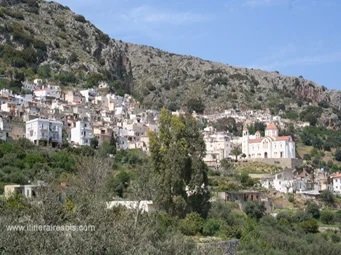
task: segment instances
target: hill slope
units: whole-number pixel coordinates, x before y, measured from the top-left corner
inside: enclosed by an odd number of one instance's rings
[[[19,81],[25,78],[43,77],[60,82],[62,85],[91,86],[97,85],[98,81],[105,80],[109,82],[113,90],[122,93],[128,92],[136,96],[146,107],[159,108],[164,105],[171,109],[177,109],[181,107],[187,107],[194,110],[207,112],[226,109],[228,107],[253,108],[261,108],[268,107],[275,113],[282,111],[300,111],[306,108],[308,104],[316,105],[322,114],[320,120],[325,124],[338,127],[340,123],[341,92],[328,90],[311,81],[302,78],[284,76],[278,73],[244,68],[238,68],[193,57],[168,53],[152,47],[137,45],[111,39],[81,16],[74,13],[68,8],[56,3],[32,0],[0,0],[1,7],[0,12],[0,74],[9,79],[0,81],[0,86],[19,86]]]

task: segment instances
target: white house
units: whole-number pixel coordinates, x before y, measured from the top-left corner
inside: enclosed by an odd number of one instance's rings
[[[38,180],[37,184],[32,184],[20,185],[16,184],[10,185],[5,185],[4,188],[4,195],[6,199],[7,199],[16,194],[19,194],[27,198],[34,198],[38,195],[39,191],[39,188],[42,188],[47,185],[43,182]]]
[[[260,182],[264,188],[273,188],[278,191],[284,193],[293,192],[293,188],[294,176],[293,172],[290,168],[275,174],[272,178],[266,178]]]
[[[331,180],[332,178],[332,184],[333,192],[341,194],[341,173],[339,172],[338,172],[330,176]]]
[[[92,102],[97,94],[95,90],[93,89],[87,89],[85,90],[81,90],[80,93],[85,99],[85,102]]]
[[[64,97],[65,101],[69,104],[78,104],[82,103],[83,99],[82,95],[77,91],[68,90],[67,92],[66,90]]]
[[[139,211],[144,212],[153,212],[155,209],[153,203],[153,201],[147,200],[142,200],[140,201],[114,201],[106,202],[107,209],[111,209],[115,207],[124,207],[130,210],[135,210],[138,208]]]
[[[230,138],[226,132],[216,132],[212,127],[208,127],[204,129],[204,139],[206,150],[206,154],[204,158],[202,159],[210,166],[217,167],[220,165],[220,161],[225,158],[228,158],[231,151],[231,147]]]
[[[264,137],[263,138],[258,130],[254,136],[250,136],[248,129],[245,126],[243,130],[242,147],[242,153],[246,155],[246,158],[252,159],[253,158],[281,158],[290,159],[295,158],[295,142],[293,141],[291,136],[278,136],[278,129],[276,125],[272,123],[269,123],[266,128]]]
[[[2,117],[0,115],[0,140],[6,141],[8,137],[8,135],[9,129],[7,125],[7,121]]]
[[[26,121],[26,138],[28,139],[35,144],[39,144],[40,140],[41,141],[47,144],[47,143],[51,143],[53,145],[61,144],[62,142],[62,133],[63,123],[60,121],[45,119],[37,118],[32,120]]]
[[[61,90],[59,86],[49,85],[45,86],[41,86],[43,87],[41,89],[37,89],[33,91],[35,97],[36,97],[39,99],[44,99],[48,97],[53,98],[60,98],[61,94]]]
[[[81,120],[83,121],[78,121],[76,122],[76,126],[71,129],[71,142],[75,143],[74,144],[82,146],[83,145],[90,145],[90,142],[93,137],[93,133],[91,125],[88,121],[85,121]]]

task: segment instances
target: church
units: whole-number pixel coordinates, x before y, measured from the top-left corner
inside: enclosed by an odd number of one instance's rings
[[[283,158],[290,159],[295,158],[295,143],[291,136],[279,136],[277,126],[273,123],[269,123],[265,130],[265,135],[263,138],[258,130],[254,135],[250,135],[246,126],[243,130],[242,145],[242,153],[246,155],[246,159],[261,158]]]

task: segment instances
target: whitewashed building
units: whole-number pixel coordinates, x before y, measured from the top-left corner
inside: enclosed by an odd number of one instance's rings
[[[143,213],[147,213],[155,211],[155,207],[153,203],[154,202],[150,200],[132,201],[120,201],[116,200],[114,201],[106,202],[107,209],[111,209],[119,207],[124,207],[129,210],[138,210]]]
[[[93,131],[91,125],[88,121],[77,121],[75,127],[74,126],[71,130],[71,142],[75,144],[76,145],[80,145],[80,146],[84,145],[88,145],[89,147],[92,138],[94,137],[93,135]]]
[[[49,143],[53,145],[57,145],[62,143],[62,133],[63,123],[60,121],[45,119],[37,118],[32,120],[26,121],[26,132],[25,137],[35,144],[39,144],[39,142],[42,142],[46,144]]]
[[[37,99],[45,99],[49,97],[50,98],[57,98],[59,99],[61,95],[61,90],[59,86],[51,85],[46,85],[48,86],[43,86],[39,89],[37,89],[33,91],[34,95]]]
[[[11,198],[9,197],[16,195],[14,194],[19,194],[27,198],[34,198],[38,196],[39,194],[40,189],[43,189],[46,185],[47,184],[41,181],[38,181],[37,184],[31,184],[21,185],[17,184],[7,185],[4,186],[4,195],[6,199]]]
[[[6,141],[8,137],[9,128],[8,127],[6,119],[0,116],[0,140]]]
[[[92,89],[87,89],[85,90],[81,90],[80,93],[85,99],[85,102],[93,102],[93,101],[95,98],[97,94],[96,90]]]
[[[330,177],[332,181],[332,188],[334,193],[338,193],[341,194],[341,173],[339,172],[338,172],[334,174],[330,176]]]
[[[295,142],[293,141],[291,136],[278,136],[278,129],[276,125],[272,123],[269,123],[266,128],[264,137],[263,138],[258,130],[254,136],[250,136],[248,129],[245,127],[243,131],[242,148],[242,153],[245,154],[247,159],[260,158],[280,158],[291,159],[296,158],[295,146]]]

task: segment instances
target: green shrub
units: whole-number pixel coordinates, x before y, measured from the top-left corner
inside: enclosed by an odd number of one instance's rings
[[[341,149],[339,148],[338,148],[335,153],[334,158],[335,156],[335,160],[340,161],[341,161]]]
[[[288,200],[290,203],[294,203],[295,202],[294,195],[290,193],[288,196]]]
[[[244,208],[244,212],[250,217],[258,220],[259,219],[263,217],[265,213],[266,209],[263,203],[255,202],[248,201],[245,205]]]
[[[322,200],[323,201],[328,204],[334,204],[335,202],[335,196],[332,192],[328,190],[323,190],[320,196],[320,197]]]
[[[202,229],[204,224],[204,220],[198,213],[194,212],[193,213],[187,214],[187,215],[184,219],[180,220],[180,230],[183,234],[188,235],[195,235],[199,233]]]
[[[318,219],[320,217],[320,213],[318,205],[315,203],[311,202],[307,205],[306,209],[306,213],[311,214],[313,218]]]
[[[195,111],[197,113],[203,113],[205,109],[205,106],[202,100],[203,99],[197,98],[192,98],[187,101],[187,107],[189,112],[191,112]]]
[[[220,229],[221,224],[219,220],[210,218],[206,221],[203,226],[202,233],[207,236],[212,236],[216,234]]]
[[[66,85],[70,83],[75,83],[77,82],[77,78],[76,77],[72,72],[62,71],[61,71],[59,75],[56,78],[64,85]]]
[[[332,224],[334,221],[334,216],[333,212],[327,210],[323,210],[321,213],[320,218],[321,222],[325,224]]]
[[[314,219],[309,219],[307,220],[306,220],[300,223],[300,227],[307,233],[317,233],[318,231],[318,222]]]

